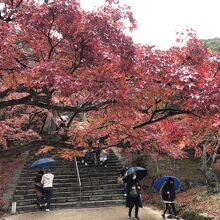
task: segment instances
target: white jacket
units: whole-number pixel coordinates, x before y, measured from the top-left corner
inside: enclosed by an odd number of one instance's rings
[[[47,173],[43,175],[42,178],[41,183],[43,186],[43,188],[49,187],[53,187],[53,183],[54,175],[50,173]]]

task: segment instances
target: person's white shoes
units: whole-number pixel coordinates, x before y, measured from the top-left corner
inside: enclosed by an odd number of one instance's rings
[[[85,163],[86,166],[89,164]]]
[[[46,208],[46,212],[49,212],[51,210],[47,209]]]

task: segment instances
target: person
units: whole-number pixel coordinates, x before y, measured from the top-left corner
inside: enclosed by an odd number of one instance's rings
[[[94,165],[97,166],[97,160],[100,154],[100,150],[96,147],[94,147],[91,152],[91,157],[94,162]]]
[[[43,207],[43,201],[44,195],[42,185],[41,183],[42,177],[44,173],[43,169],[42,171],[41,169],[36,176],[35,179],[35,183],[34,183],[36,194],[37,199],[37,203],[41,209],[42,205]]]
[[[89,151],[85,150],[84,153],[85,153],[83,158],[82,159],[82,163],[87,166],[89,164],[87,163],[89,158],[91,155],[91,153]]]
[[[41,183],[43,186],[43,190],[45,194],[45,199],[46,211],[50,211],[50,205],[52,196],[53,186],[54,175],[51,173],[50,169],[45,169],[45,173],[42,177]]]
[[[140,183],[137,179],[136,174],[135,172],[132,176],[132,177],[127,183],[127,190],[126,205],[129,209],[128,214],[129,218],[131,218],[131,213],[134,206],[135,206],[135,219],[139,220],[140,218],[138,216],[139,208],[142,208],[142,201],[140,192],[141,186],[140,188]]]
[[[103,149],[102,149],[100,153],[100,165],[104,164],[105,167],[107,167],[107,157],[108,153],[107,150]]]
[[[170,211],[172,208],[172,211],[176,219],[179,219],[178,215],[177,217],[177,212],[175,206],[174,201],[176,197],[175,187],[174,185],[174,181],[172,177],[169,177],[162,189],[162,198],[165,204],[165,209],[162,215],[163,219],[165,219],[165,215],[168,210]]]
[[[127,165],[124,165],[123,168],[120,173],[119,178],[122,179],[123,179],[123,178],[125,174],[129,168]],[[124,182],[124,195],[126,198],[127,194],[127,183]]]

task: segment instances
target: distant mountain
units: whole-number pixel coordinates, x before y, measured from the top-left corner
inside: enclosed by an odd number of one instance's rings
[[[219,52],[220,52],[220,38],[211,38],[213,39],[208,39],[204,40],[205,44],[211,49],[214,51]]]

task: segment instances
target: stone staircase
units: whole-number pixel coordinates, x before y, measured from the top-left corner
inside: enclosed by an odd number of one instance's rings
[[[117,184],[117,177],[122,167],[116,156],[113,152],[110,152],[108,159],[107,167],[99,166],[95,166],[89,159],[87,167],[78,161],[78,165],[82,187],[81,185],[81,197],[80,195],[80,191],[75,164],[75,161],[68,161],[60,158],[56,159],[56,164],[50,167],[50,168],[55,177],[54,179],[53,196],[51,204],[51,209],[58,208],[67,208],[96,207],[105,206],[122,205],[124,204],[123,191],[123,187],[124,186]],[[49,153],[39,156],[34,155],[35,152],[31,152],[23,169],[12,201],[17,201],[17,212],[25,211],[23,212],[38,210],[36,203],[36,198],[34,186],[34,182],[35,176],[38,171],[39,170],[30,168],[31,164],[36,160],[40,158],[53,156],[53,154]]]

